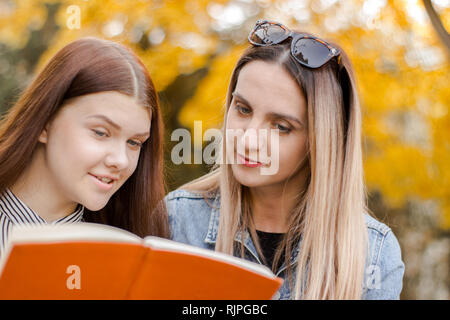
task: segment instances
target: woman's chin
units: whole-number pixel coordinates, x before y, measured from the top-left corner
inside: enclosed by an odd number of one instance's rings
[[[83,203],[81,203],[85,208],[91,211],[98,211],[104,208],[108,202],[109,198],[107,201],[83,201]]]
[[[255,187],[261,187],[270,184],[270,181],[267,181],[268,177],[260,174],[260,168],[245,168],[241,165],[233,165],[233,174],[236,180],[241,184],[245,186],[250,188]]]

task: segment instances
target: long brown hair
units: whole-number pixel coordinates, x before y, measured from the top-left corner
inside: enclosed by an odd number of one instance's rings
[[[253,61],[262,61],[277,64],[288,72],[297,83],[304,95],[307,102],[308,130],[308,168],[307,185],[304,190],[298,190],[298,203],[289,216],[288,230],[277,249],[272,266],[274,272],[284,252],[287,268],[287,277],[293,291],[293,299],[361,299],[365,260],[367,249],[367,231],[363,214],[366,209],[365,190],[363,176],[361,141],[361,114],[355,79],[350,61],[341,48],[342,63],[346,67],[338,73],[338,63],[331,61],[317,69],[304,68],[290,54],[290,43],[263,47],[249,47],[242,55],[236,64],[229,83],[223,129],[226,128],[227,113],[232,101],[232,94],[235,89],[240,72],[244,66]],[[248,189],[235,179],[229,164],[222,164],[220,168],[179,188],[204,193],[219,189],[221,198],[220,219],[216,246],[216,250],[230,254],[237,253],[234,241],[236,234],[248,230],[255,243],[258,253],[262,255],[252,218],[251,205],[248,194]],[[292,278],[292,271],[289,265],[292,253],[300,241],[301,246],[296,261],[296,278]],[[226,154],[226,134],[222,136],[222,154]],[[244,256],[242,243],[240,255]]]
[[[90,37],[76,40],[60,50],[36,77],[5,116],[0,123],[0,192],[11,186],[29,164],[37,144],[39,136],[46,125],[58,111],[67,99],[104,91],[116,91],[134,97],[138,104],[149,108],[152,115],[150,137],[142,146],[136,170],[124,184],[111,198],[103,209],[93,212],[86,209],[84,215],[85,221],[107,224],[125,229],[141,236],[151,235],[169,237],[169,231],[166,211],[161,201],[165,194],[163,175],[163,125],[157,92],[144,64],[132,51],[120,44],[110,41]]]

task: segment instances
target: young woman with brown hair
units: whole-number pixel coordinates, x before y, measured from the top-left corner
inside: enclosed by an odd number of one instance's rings
[[[61,223],[80,221],[103,223],[122,228],[141,236],[152,235],[168,237],[167,213],[160,203],[164,196],[162,153],[163,126],[157,93],[146,68],[137,56],[124,46],[115,42],[92,38],[83,38],[67,45],[51,59],[0,122],[0,243],[4,244],[10,231],[16,224]]]
[[[250,46],[239,59],[233,71],[229,85],[223,127],[222,154],[224,158],[219,167],[210,173],[171,192],[166,198],[173,240],[235,255],[268,266],[276,274],[285,280],[275,299],[398,299],[401,291],[404,266],[398,241],[389,228],[368,215],[366,206],[361,144],[361,113],[355,81],[349,60],[341,49],[309,34],[293,32],[277,22],[259,21],[249,35]],[[278,159],[277,170],[272,174],[264,174],[262,170],[270,167],[274,159]],[[264,138],[264,130],[274,130],[275,140]],[[230,142],[229,131],[242,132],[232,136],[239,143]],[[271,156],[272,160],[268,161],[264,148]]]

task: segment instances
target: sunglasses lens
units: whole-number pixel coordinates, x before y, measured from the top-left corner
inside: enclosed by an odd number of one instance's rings
[[[301,62],[313,68],[317,68],[321,66],[329,60],[332,56],[332,54],[328,47],[320,42],[313,39],[304,38],[297,40],[293,46],[293,55]]]
[[[249,38],[252,43],[258,45],[263,45],[276,44],[286,39],[289,33],[288,31],[280,26],[274,24],[266,23],[259,26],[252,32]]]

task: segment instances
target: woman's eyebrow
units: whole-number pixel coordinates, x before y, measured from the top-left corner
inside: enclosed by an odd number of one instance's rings
[[[304,126],[304,125],[300,120],[293,116],[288,115],[275,112],[270,112],[269,111],[268,116],[274,118],[285,119],[293,121],[298,123],[299,125]],[[240,94],[236,92],[234,92],[233,91],[232,96],[240,100],[245,104],[250,107],[251,107],[250,103]]]
[[[300,120],[293,116],[288,115],[274,112],[270,112],[269,111],[268,116],[274,118],[290,120],[298,123],[299,125],[304,126],[304,125]]]
[[[86,118],[95,118],[100,119],[111,125],[114,128],[119,131],[121,130],[121,126],[116,123],[109,118],[103,115],[99,114],[95,115],[92,115]],[[145,132],[143,133],[139,133],[134,135],[134,136],[141,137],[145,138],[150,136],[150,134],[149,132]]]
[[[121,127],[117,124],[107,117],[99,114],[100,115],[92,115],[86,118],[95,118],[100,119],[106,122],[112,126],[114,128],[118,130],[121,130]]]
[[[240,94],[236,92],[234,92],[233,91],[232,96],[240,100],[245,104],[250,107],[251,107],[250,103]]]

